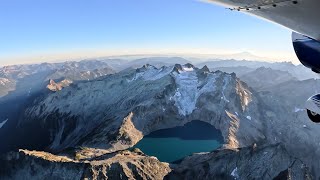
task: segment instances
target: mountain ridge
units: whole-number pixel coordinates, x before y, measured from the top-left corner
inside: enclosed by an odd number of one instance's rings
[[[306,167],[306,171],[294,170],[300,176],[305,172],[309,173],[308,167],[316,168],[320,165],[312,161],[313,157],[305,155],[320,150],[316,143],[320,136],[317,127],[312,125],[303,115],[303,111],[294,112],[294,107],[287,105],[290,101],[279,102],[280,93],[276,91],[276,87],[268,87],[268,91],[257,91],[238,78],[235,73],[213,72],[206,66],[199,68],[190,64],[157,67],[147,64],[137,69],[128,69],[112,74],[87,81],[79,81],[56,92],[47,91],[41,96],[36,97],[27,107],[23,116],[19,118],[14,132],[18,134],[25,134],[11,151],[19,148],[50,152],[55,159],[67,153],[76,153],[77,156],[68,156],[72,161],[76,158],[82,161],[89,161],[105,157],[109,159],[113,155],[132,147],[146,135],[156,130],[183,125],[193,120],[200,120],[208,123],[221,131],[224,141],[222,149],[218,150],[222,156],[229,157],[228,150],[237,149],[246,153],[252,153],[260,157],[264,156],[263,150],[257,151],[247,150],[251,147],[266,148],[273,152],[278,152],[276,144],[281,144],[281,154],[285,157],[290,157],[288,161],[278,164],[279,169],[273,171],[273,177],[278,176],[282,171],[290,169],[292,164],[292,159],[298,159],[300,165]],[[160,175],[164,177],[169,171],[173,171],[173,175],[186,176],[180,169],[187,169],[191,167],[183,162],[193,163],[186,158],[177,166],[170,166],[170,170]],[[2,157],[2,162],[8,167],[18,167],[20,160],[24,159],[25,155],[12,154],[16,160],[10,161],[10,153]],[[235,167],[230,167],[221,172],[222,176],[232,178],[231,173],[235,174]],[[237,171],[240,177],[247,176],[243,166],[239,166]],[[283,88],[291,88],[285,86],[287,82],[310,83],[309,81],[290,80],[282,83]],[[204,154],[199,156],[199,160],[208,157],[215,159],[216,153],[210,153],[208,156]],[[251,167],[267,169],[271,166],[264,166],[258,163]],[[33,161],[33,156],[26,159],[23,164],[24,169],[29,162]],[[243,160],[231,159],[239,163],[246,163],[248,159],[247,154]],[[121,167],[108,171],[114,173],[122,172]],[[209,171],[204,167],[197,167],[199,171]],[[255,178],[267,178],[259,174],[254,174]],[[292,99],[293,94],[287,94],[286,99]],[[56,162],[58,167],[65,168],[63,164]],[[0,168],[4,176],[8,175],[5,170]],[[8,128],[10,119],[3,128]],[[158,160],[154,167],[161,166]],[[133,169],[129,169],[131,174],[136,174]],[[208,177],[217,177],[208,172]],[[317,172],[311,172],[312,176],[317,176]],[[152,157],[145,156],[147,162]],[[49,163],[45,160],[37,163]],[[309,146],[308,150],[304,149],[305,145]],[[120,164],[125,162],[119,159]],[[205,161],[200,164],[206,165]],[[137,155],[133,154],[133,158]]]

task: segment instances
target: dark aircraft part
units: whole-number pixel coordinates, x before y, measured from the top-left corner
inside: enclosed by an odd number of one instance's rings
[[[310,120],[316,123],[320,123],[320,115],[314,112],[307,109],[307,113]]]
[[[306,103],[306,107],[308,116],[310,120],[316,123],[320,123],[320,94],[317,94],[313,96],[308,99]]]
[[[318,41],[298,33],[294,32],[292,34],[292,40],[294,49],[298,58],[303,65],[309,68],[313,71],[317,73],[320,73],[320,42]]]

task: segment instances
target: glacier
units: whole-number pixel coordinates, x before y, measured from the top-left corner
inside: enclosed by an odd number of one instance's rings
[[[176,93],[175,94],[172,99],[175,101],[175,106],[178,108],[179,114],[185,116],[191,114],[196,107],[196,104],[197,100],[201,94],[208,92],[214,91],[215,87],[215,82],[218,75],[212,73],[208,74],[207,78],[209,79],[205,82],[207,82],[202,88],[198,88],[201,84],[198,79],[197,74],[191,67],[186,67],[184,66],[181,71],[180,69],[178,74],[176,71],[172,73],[173,76],[177,85]]]

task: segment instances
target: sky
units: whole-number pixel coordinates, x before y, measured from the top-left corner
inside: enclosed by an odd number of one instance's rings
[[[223,7],[197,0],[56,0],[52,1],[36,0],[0,0],[0,65],[23,63],[31,63],[41,61],[67,60],[77,58],[85,58],[116,55],[145,54],[168,54],[172,53],[191,54],[223,54],[243,52],[249,52],[262,57],[268,57],[280,61],[296,61],[291,40],[291,31],[283,27],[246,14],[228,10]]]

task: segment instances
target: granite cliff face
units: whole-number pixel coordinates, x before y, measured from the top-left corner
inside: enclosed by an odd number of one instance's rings
[[[2,162],[5,166],[0,167],[1,176],[8,178],[12,177],[18,179],[24,174],[28,177],[40,178],[45,177],[49,174],[58,174],[62,171],[72,176],[78,171],[77,177],[82,178],[86,177],[90,179],[112,177],[116,179],[113,175],[117,174],[129,179],[146,179],[179,178],[210,179],[214,178],[267,179],[284,176],[291,177],[318,177],[316,170],[320,166],[311,158],[320,150],[317,141],[320,137],[318,128],[305,119],[299,119],[303,111],[292,113],[292,106],[286,106],[286,102],[279,101],[280,95],[274,91],[268,92],[257,92],[234,75],[218,71],[212,72],[205,66],[200,69],[190,64],[181,65],[177,64],[173,66],[159,68],[149,65],[136,69],[128,69],[115,74],[109,75],[90,81],[84,81],[72,84],[55,92],[50,92],[37,98],[19,119],[15,132],[25,134],[20,140],[18,148],[35,149],[47,152],[42,153],[26,151],[4,155]],[[221,150],[207,154],[199,154],[186,158],[178,165],[168,165],[145,155],[141,152],[130,152],[125,150],[136,144],[146,135],[156,130],[184,125],[193,120],[199,120],[209,123],[221,132],[224,139],[224,144]],[[38,174],[28,167],[31,161],[37,168],[48,167],[45,174]],[[120,153],[124,153],[123,158],[115,158]],[[134,161],[135,165],[127,165]],[[93,171],[96,167],[100,171]],[[91,169],[89,176],[87,169]],[[109,165],[114,163],[118,165]]]
[[[159,129],[178,126],[197,119],[210,123],[222,132],[227,146],[235,148],[247,146],[267,138],[263,132],[266,126],[263,114],[259,113],[260,107],[258,96],[252,92],[248,86],[242,82],[233,74],[228,74],[221,72],[210,72],[206,67],[198,69],[189,64],[183,66],[177,65],[158,69],[152,66],[148,65],[136,70],[124,71],[99,80],[80,83],[65,88],[61,91],[50,93],[47,97],[40,99],[31,107],[27,109],[24,117],[19,122],[19,127],[38,125],[47,130],[46,136],[50,139],[47,145],[47,151],[58,152],[68,148],[82,146],[101,149],[106,152],[112,152],[129,148],[135,144],[145,135]]]

